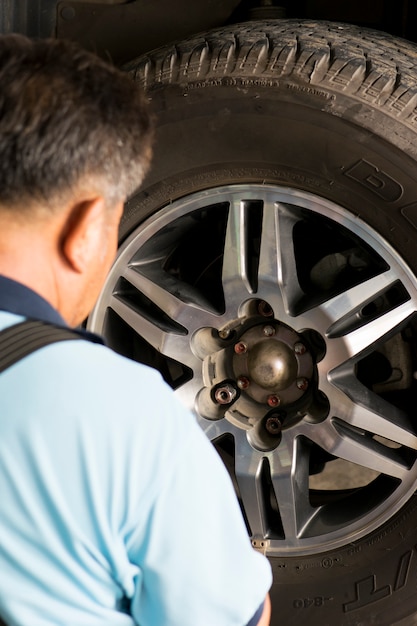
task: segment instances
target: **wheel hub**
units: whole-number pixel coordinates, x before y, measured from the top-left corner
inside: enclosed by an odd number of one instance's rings
[[[205,354],[203,358],[203,380],[205,385],[197,397],[198,409],[206,418],[215,420],[224,418],[246,430],[267,419],[272,409],[279,409],[281,420],[286,422],[286,426],[293,424],[300,418],[313,397],[312,391],[315,378],[315,358],[303,336],[287,325],[275,319],[269,320],[254,316],[244,323],[240,320],[236,320],[234,326],[218,331],[211,330],[209,334],[218,336],[218,343],[212,344],[208,351],[206,331],[194,339],[194,346],[206,346]]]

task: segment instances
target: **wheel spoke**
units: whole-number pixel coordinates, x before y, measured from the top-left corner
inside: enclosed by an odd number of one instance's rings
[[[192,379],[185,382],[175,388],[175,393],[178,398],[190,411],[195,412],[195,398],[199,391],[201,387],[201,379],[197,377],[193,377]],[[193,356],[188,357],[186,354],[181,362],[181,363],[191,368],[196,363],[193,363]]]
[[[323,386],[331,404],[330,414],[334,417],[317,427],[307,424],[304,429],[299,429],[302,433],[332,455],[352,462],[363,467],[397,478],[404,479],[409,469],[413,451],[417,451],[417,442],[416,429],[413,421],[406,413],[369,390],[356,379],[352,369],[346,364],[341,367],[332,381],[336,387],[329,384]],[[405,456],[404,447],[411,453]]]
[[[379,317],[347,333],[340,339],[343,343],[344,349],[347,352],[348,358],[358,357],[368,349],[381,343],[404,327],[411,317],[416,311],[415,304],[411,301],[407,301],[397,307],[388,311]],[[334,349],[340,340],[335,339]]]
[[[258,296],[272,303],[275,301],[280,290],[285,310],[291,313],[294,303],[299,300],[303,293],[298,283],[296,263],[293,242],[293,228],[299,219],[283,205],[266,201],[264,208],[258,274]]]
[[[353,427],[346,422],[334,417],[329,423],[319,429],[310,431],[309,438],[326,451],[336,457],[382,474],[402,480],[406,478],[410,467],[399,449],[389,447],[372,438],[369,434],[358,428]]]
[[[245,433],[241,431],[236,438],[235,470],[236,478],[246,517],[253,537],[264,537],[267,531],[267,523],[265,513],[262,489],[261,478],[262,455],[251,448],[246,439]]]
[[[363,430],[371,434],[386,438],[396,444],[405,446],[417,450],[417,440],[416,429],[413,422],[407,414],[368,389],[358,381],[352,372],[342,372],[348,368],[341,367],[337,376],[333,375],[331,380],[347,395],[343,402],[338,404],[343,410],[343,415],[336,411],[337,415],[350,425]]]
[[[231,202],[228,215],[223,262],[222,279],[225,301],[228,309],[236,307],[243,300],[247,298],[249,294],[253,293],[253,286],[250,279],[249,272],[248,229],[248,219],[249,203],[239,199]]]
[[[198,423],[203,431],[206,435],[208,439],[212,441],[221,436],[227,434],[234,433],[236,429],[224,418],[217,420],[211,421],[197,416]]]
[[[178,334],[178,330],[175,327],[166,325],[162,326],[158,324],[153,320],[147,318],[138,312],[123,300],[116,296],[112,296],[108,306],[131,328],[140,336],[144,337],[146,341],[162,354],[184,364],[190,367],[196,366],[197,361],[191,352],[189,339],[186,333]]]
[[[173,278],[163,271],[149,267],[144,273],[142,266],[141,273],[128,266],[122,276],[139,292],[145,296],[171,319],[191,332],[200,327],[212,324],[217,317],[210,303],[198,292],[186,284]]]
[[[261,290],[263,285],[270,285],[271,283],[275,286],[279,284],[280,269],[281,239],[283,235],[280,231],[279,226],[279,218],[278,207],[273,203],[265,203],[263,213],[261,238],[259,259],[258,276],[259,290]]]
[[[327,326],[323,326],[318,319],[316,329],[329,337],[336,337],[341,335],[349,325],[349,321],[357,319],[360,312],[368,303],[374,300],[396,282],[396,276],[394,270],[388,270],[361,283],[331,298],[327,301],[321,304],[318,308],[323,315],[322,318],[325,322]],[[314,316],[314,310],[310,313]]]
[[[271,459],[271,477],[280,513],[286,541],[294,544],[303,534],[309,523],[317,514],[318,510],[311,506],[309,500],[309,454],[301,438],[284,434],[283,439],[278,449]]]

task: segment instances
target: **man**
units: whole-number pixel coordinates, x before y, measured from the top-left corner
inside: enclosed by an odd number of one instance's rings
[[[54,343],[31,353],[0,374],[0,615],[8,625],[36,626],[45,625],[237,626],[269,624],[270,567],[266,559],[251,548],[231,484],[223,465],[190,414],[182,407],[156,371],[123,358],[86,334],[85,338]],[[152,127],[142,93],[124,74],[72,44],[52,40],[35,42],[19,36],[2,36],[0,44],[0,331],[29,318],[60,326],[77,327],[90,312],[116,251],[118,226],[125,199],[143,179],[150,159]],[[136,403],[131,401],[131,389],[136,390]]]

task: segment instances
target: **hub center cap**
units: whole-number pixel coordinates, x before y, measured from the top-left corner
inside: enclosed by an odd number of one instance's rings
[[[248,355],[247,365],[249,378],[261,387],[276,391],[280,391],[287,388],[295,379],[297,375],[298,367],[297,360],[294,351],[289,346],[282,342],[265,339],[254,346]]]
[[[244,393],[257,403],[263,406],[289,405],[300,399],[306,391],[312,379],[314,370],[314,361],[312,355],[303,342],[302,336],[288,326],[277,321],[271,323],[255,325],[242,334],[235,346],[232,365],[234,379],[248,381]]]

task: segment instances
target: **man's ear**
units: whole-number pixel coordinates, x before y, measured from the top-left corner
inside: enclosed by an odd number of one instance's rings
[[[89,265],[92,258],[96,256],[99,252],[99,246],[101,245],[103,221],[105,218],[105,203],[103,197],[96,197],[92,199],[84,200],[72,205],[67,212],[67,216],[62,228],[60,239],[60,254],[66,264],[74,271],[78,273],[83,273]]]

